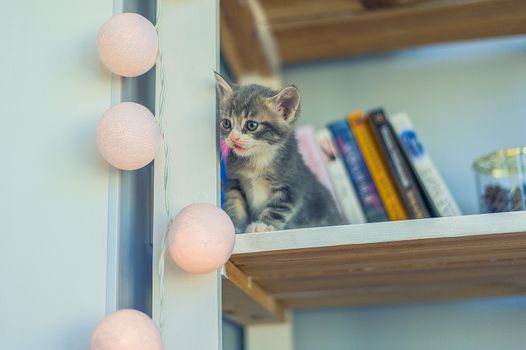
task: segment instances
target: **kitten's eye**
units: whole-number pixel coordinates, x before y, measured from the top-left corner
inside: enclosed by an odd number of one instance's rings
[[[231,121],[228,119],[225,119],[221,120],[221,126],[226,130],[230,130],[232,127]]]
[[[247,130],[252,132],[256,130],[258,128],[259,124],[258,122],[254,121],[247,121],[245,125],[246,125]]]

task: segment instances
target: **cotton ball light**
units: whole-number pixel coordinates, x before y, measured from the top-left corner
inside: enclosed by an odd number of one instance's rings
[[[160,129],[152,113],[145,107],[139,104],[131,102],[124,102],[112,107],[105,112],[98,125],[97,130],[97,145],[103,157],[112,165],[117,168],[125,170],[135,170],[144,167],[154,159],[159,150],[161,142],[161,136]]]
[[[130,309],[124,309],[113,313],[105,317],[97,326],[92,335],[90,350],[163,350],[162,340],[158,329],[152,319],[142,312]]]
[[[159,42],[157,32],[152,23],[144,17],[135,13],[121,13],[110,18],[100,29],[97,40],[97,50],[101,60],[106,67],[112,72],[118,75],[126,77],[135,77],[144,74],[155,65],[157,58],[159,47]]]
[[[234,226],[229,216],[222,210],[212,205],[204,203],[196,203],[188,206],[181,210],[174,219],[169,229],[167,240],[170,255],[178,266],[184,270],[191,273],[207,273],[218,269],[228,260],[233,250],[235,239],[235,231]]]

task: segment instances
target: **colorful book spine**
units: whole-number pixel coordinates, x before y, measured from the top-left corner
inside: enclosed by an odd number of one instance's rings
[[[416,133],[412,122],[407,113],[400,113],[390,117],[389,120],[397,135],[405,155],[417,177],[421,187],[424,191],[432,210],[439,216],[455,216],[462,215],[460,210],[457,204],[431,158],[422,145]]]
[[[346,120],[342,120],[328,124],[333,135],[336,146],[341,155],[350,178],[355,190],[358,195],[362,208],[366,217],[369,222],[387,221],[388,219],[376,188],[362,156],[357,143]]]
[[[316,138],[322,153],[324,163],[328,173],[343,214],[349,224],[360,224],[366,222],[366,218],[356,193],[348,176],[341,156],[336,148],[331,132],[326,127],[316,133]]]
[[[219,161],[220,163],[220,178],[221,184],[220,201],[222,209],[224,205],[225,196],[224,189],[226,188],[227,180],[226,162],[228,157],[229,151],[229,150],[225,143],[223,139],[220,139]]]
[[[410,218],[417,219],[430,217],[430,213],[428,209],[415,177],[409,165],[402,152],[403,152],[398,142],[396,134],[392,127],[388,121],[383,110],[379,109],[368,113],[368,121],[371,125],[371,129],[378,145],[383,158],[387,164],[392,177]]]
[[[296,128],[295,135],[298,142],[298,149],[305,163],[315,176],[318,181],[329,190],[341,214],[343,214],[335,193],[333,186],[323,160],[323,156],[316,138],[315,131],[312,126],[304,126]]]
[[[376,186],[386,212],[390,220],[404,220],[410,218],[396,189],[392,178],[381,156],[379,148],[375,140],[370,127],[363,113],[359,112],[354,112],[349,114],[348,119],[352,131],[355,136],[360,150],[374,182]]]

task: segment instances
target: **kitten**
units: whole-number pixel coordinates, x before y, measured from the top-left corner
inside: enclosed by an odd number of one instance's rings
[[[233,221],[237,233],[246,232],[261,232],[285,229],[345,224],[330,193],[315,177],[306,165],[298,151],[298,147],[294,132],[294,125],[299,115],[300,96],[296,87],[292,86],[287,87],[278,92],[259,85],[238,86],[228,82],[216,72],[217,87],[219,98],[219,131],[230,151],[226,164],[228,179],[225,190],[225,209]]]

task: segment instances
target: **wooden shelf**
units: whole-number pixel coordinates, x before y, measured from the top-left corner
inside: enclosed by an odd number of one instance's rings
[[[226,317],[242,324],[284,321],[287,309],[365,305],[526,294],[526,212],[492,214],[368,224],[238,235],[233,256],[225,269],[223,305]]]
[[[252,0],[248,1],[230,0],[223,0],[221,7],[221,30],[222,50],[227,61],[238,78],[246,74],[258,73],[262,75],[276,74],[274,70],[269,68],[268,57],[276,56],[285,64],[387,51],[429,44],[526,34],[526,0],[420,0],[408,5],[377,9],[365,9],[359,0],[292,0],[288,1],[276,0]],[[269,45],[267,38],[263,41],[258,33],[267,33],[274,37],[275,45]],[[259,4],[251,14],[247,4]]]

